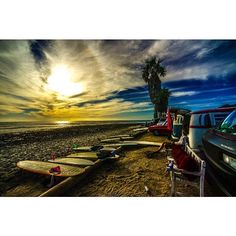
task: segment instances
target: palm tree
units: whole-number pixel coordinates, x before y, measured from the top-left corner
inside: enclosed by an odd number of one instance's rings
[[[155,121],[159,118],[158,115],[158,93],[160,92],[161,88],[161,82],[160,77],[164,77],[166,75],[166,71],[165,67],[161,65],[162,60],[155,58],[157,57],[153,57],[151,58],[146,60],[142,70],[142,76],[143,80],[147,83],[148,87],[149,94],[151,101],[154,105],[154,121]]]
[[[169,97],[171,94],[171,93],[168,89],[164,88],[160,89],[160,90],[158,94],[157,105],[158,112],[162,113],[167,111]]]

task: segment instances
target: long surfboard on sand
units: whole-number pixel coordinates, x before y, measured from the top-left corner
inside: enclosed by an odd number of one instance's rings
[[[125,135],[116,135],[110,136],[107,138],[122,138],[131,137],[131,135],[127,134],[123,134]]]
[[[85,159],[73,158],[57,158],[54,160],[48,160],[49,162],[61,164],[71,165],[83,167],[87,166],[91,166],[94,165],[94,162],[90,160]]]
[[[106,146],[106,145],[110,147],[117,147],[132,146],[138,146],[136,142],[134,142],[136,141],[127,143],[123,141],[120,141],[120,142],[108,144],[104,145],[105,148]]]
[[[105,144],[97,151],[102,150],[111,150],[111,152],[116,150],[116,149],[120,147],[131,146],[160,146],[163,144],[159,142],[140,141],[120,141],[116,143],[106,144]],[[83,152],[90,152],[93,148],[93,146],[88,146],[84,147],[78,147],[73,149],[73,150]]]
[[[134,143],[134,142],[138,144],[138,145],[149,146],[160,146],[163,144],[159,142],[142,141],[125,141],[123,142],[128,144],[129,142]]]
[[[108,145],[111,147],[126,146],[160,146],[163,144],[159,142],[140,141],[124,141],[122,142],[110,144]],[[105,144],[104,146],[106,146]]]
[[[50,173],[50,169],[55,167],[55,163],[46,162],[42,161],[36,161],[24,160],[26,161],[21,161],[17,163],[17,166],[22,169],[33,173],[45,175],[51,175],[63,177],[68,177],[77,176],[84,173],[85,171],[83,168],[72,166],[60,164],[60,173]]]
[[[124,137],[110,138],[102,140],[100,141],[103,143],[110,143],[120,141],[130,140],[134,138],[130,136],[128,137]]]
[[[134,132],[141,132],[139,131],[143,132],[142,131],[144,132],[148,130],[148,128],[146,127],[142,127],[144,128],[138,128],[131,130]]]
[[[95,152],[82,152],[78,153],[74,153],[67,156],[67,158],[78,158],[92,160],[97,160],[98,158],[98,154]]]
[[[77,147],[73,148],[74,151],[83,152],[92,152],[94,150],[94,146],[85,146],[81,147]],[[97,148],[97,152],[102,151],[108,151],[112,152],[117,150],[117,148],[107,146],[102,145],[98,150]]]
[[[118,136],[118,138],[112,138],[100,140],[102,143],[106,143],[115,142],[119,142],[121,140]]]
[[[85,152],[83,151],[88,152],[92,151],[93,146],[82,146],[84,147],[79,147],[71,148],[75,151],[78,151]]]
[[[119,155],[110,155],[110,156],[108,155],[104,157],[99,157],[99,154],[95,152],[85,152],[83,153],[76,153],[68,155],[67,158],[74,158],[85,159],[93,161],[99,160],[103,161],[101,160],[114,159],[115,159],[119,157]]]

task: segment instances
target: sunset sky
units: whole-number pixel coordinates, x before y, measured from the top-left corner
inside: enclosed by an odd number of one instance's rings
[[[146,86],[141,76],[140,67],[146,59],[152,56],[156,56],[162,59],[167,71],[166,77],[162,79],[162,86],[171,90],[169,105],[194,110],[217,107],[226,104],[236,104],[236,41],[182,40],[162,40],[158,41],[140,40],[95,41],[69,40],[65,41],[59,40],[53,41],[15,40],[13,41],[0,41],[0,121],[54,121],[67,120],[71,121],[84,120],[152,119],[153,113],[153,106],[150,102]]]

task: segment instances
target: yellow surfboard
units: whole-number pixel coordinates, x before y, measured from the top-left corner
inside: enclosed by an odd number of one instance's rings
[[[71,165],[85,167],[85,166],[89,166],[94,165],[94,162],[90,160],[85,159],[73,158],[57,158],[54,160],[48,160],[49,162],[61,164]]]
[[[26,160],[24,161],[19,161],[17,164],[18,167],[24,170],[34,173],[46,175],[53,175],[63,177],[70,177],[79,175],[84,173],[85,171],[83,168],[72,166],[55,163],[46,162],[42,161],[34,161]],[[50,173],[50,169],[56,166],[60,166],[61,173]]]

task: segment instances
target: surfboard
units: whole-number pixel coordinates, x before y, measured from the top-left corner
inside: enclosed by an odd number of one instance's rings
[[[124,140],[130,140],[135,138],[131,136],[127,137],[122,137],[119,139]]]
[[[126,137],[130,137],[132,135],[125,134],[123,135],[117,135],[109,136],[109,138],[115,138]]]
[[[108,146],[106,147],[101,148],[98,152],[113,152],[119,149],[112,147]]]
[[[84,153],[76,153],[68,155],[67,158],[74,158],[85,159],[93,161],[99,160],[103,160],[112,159],[119,158],[119,155],[113,155],[109,156],[109,155],[102,157],[102,153],[100,157],[99,154],[100,153],[92,152],[86,152]]]
[[[85,152],[90,151],[97,151],[102,148],[103,148],[103,145],[99,145],[97,146],[86,146],[71,148],[74,149],[72,150]]]
[[[97,153],[95,152],[81,152],[77,153],[74,153],[67,156],[67,158],[78,158],[82,159],[97,160],[98,158]]]
[[[123,142],[121,141],[117,143],[113,143],[104,145],[104,147],[111,147],[116,148],[126,146],[137,146],[137,143],[135,142],[129,141],[131,142],[126,143],[124,140]]]
[[[137,145],[150,146],[160,146],[163,144],[159,142],[142,141],[124,141],[124,143],[129,144],[130,143],[134,144],[133,143],[139,144]]]
[[[92,146],[83,146],[85,147],[81,147],[71,148],[75,151],[91,151]]]
[[[94,146],[83,146],[85,147],[81,147],[73,148],[74,151],[83,152],[90,152],[92,151]],[[97,152],[102,151],[109,151],[111,152],[116,150],[118,148],[113,147],[110,147],[110,145],[104,145],[102,146],[101,147],[101,148],[97,150]]]
[[[112,156],[102,157],[104,158],[97,158],[101,161],[112,160],[117,159],[121,156],[118,155],[116,154]]]
[[[118,138],[113,138],[105,139],[101,140],[102,143],[106,143],[115,142],[119,142],[121,140],[118,136]]]
[[[60,167],[61,173],[55,174],[57,173],[50,173],[49,170],[54,167],[58,165],[59,164],[54,163],[47,162],[41,161],[34,161],[27,160],[23,161],[19,161],[17,164],[18,167],[24,170],[34,173],[45,175],[53,175],[63,177],[70,177],[79,175],[84,173],[85,171],[83,168],[72,166],[60,164],[59,165]]]
[[[54,160],[48,160],[49,162],[63,164],[78,166],[81,166],[82,167],[94,165],[94,162],[90,160],[85,159],[73,158],[57,158]]]
[[[148,127],[144,127],[142,128],[137,128],[132,130],[133,132],[146,131],[148,130]]]
[[[140,141],[124,141],[122,142],[117,143],[109,144],[110,147],[129,146],[160,146],[163,144],[159,142]],[[105,144],[104,146],[106,146]]]
[[[107,143],[120,141],[129,140],[133,139],[135,137],[128,136],[130,137],[122,137],[112,138],[101,140],[102,143]]]

